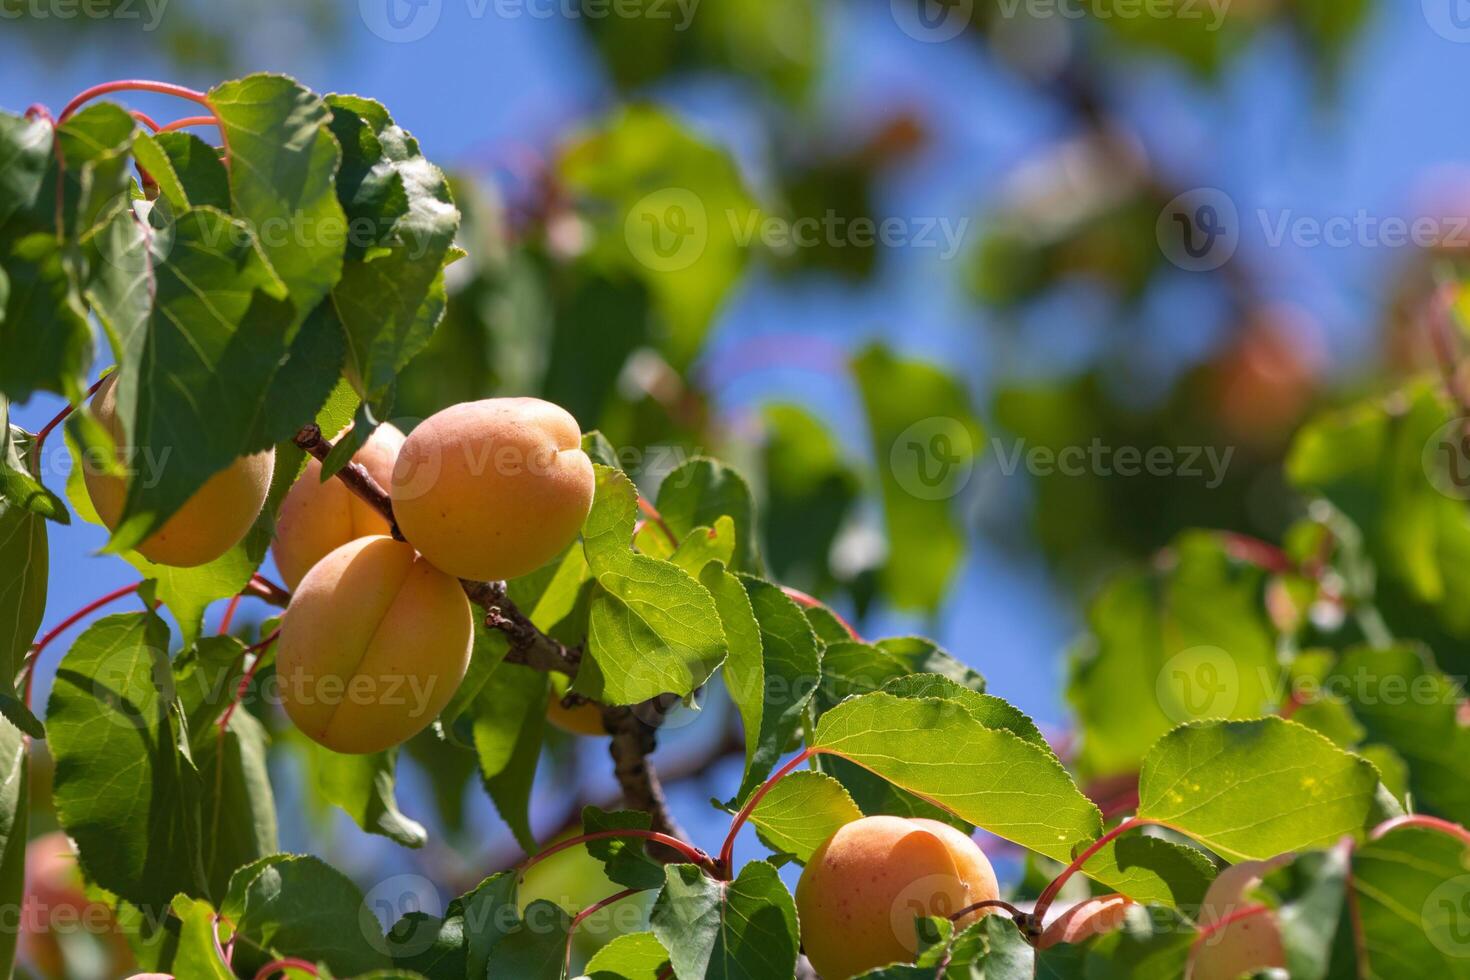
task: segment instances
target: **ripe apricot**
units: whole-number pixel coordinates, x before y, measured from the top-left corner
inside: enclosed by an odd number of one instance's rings
[[[608,735],[601,710],[596,704],[586,703],[570,708],[562,706],[562,700],[570,684],[569,680],[562,675],[553,675],[551,695],[547,710],[547,718],[552,725],[569,734],[594,737]]]
[[[353,539],[373,535],[390,535],[390,524],[379,512],[356,495],[340,480],[321,481],[321,463],[312,458],[283,501],[277,523],[272,549],[278,569],[288,588],[294,589],[312,566],[329,552]],[[353,457],[353,461],[364,466],[379,484],[386,487],[390,484],[395,461],[405,438],[402,432],[389,423],[378,427]]]
[[[1127,911],[1134,903],[1118,893],[1089,899],[1070,908],[1044,929],[1037,946],[1044,949],[1059,943],[1072,944],[1081,943],[1094,936],[1101,935],[1121,927]]]
[[[999,890],[994,871],[979,846],[958,830],[933,820],[871,815],[845,825],[814,852],[799,880],[795,895],[804,949],[814,968],[826,980],[842,980],[886,964],[911,961],[918,948],[915,918],[927,915],[951,915],[976,903],[997,898]],[[964,916],[956,925],[962,929],[988,912],[984,910]]]
[[[403,534],[432,564],[457,577],[480,580],[510,579],[531,572],[560,554],[576,537],[590,509],[594,491],[593,464],[580,447],[581,432],[575,419],[561,407],[535,398],[498,398],[454,405],[425,420],[406,438],[393,472],[392,493],[395,515]]]
[[[401,743],[430,724],[455,692],[468,667],[473,627],[470,605],[457,581],[426,562],[411,546],[380,535],[355,539],[332,551],[306,573],[284,614],[276,659],[281,699],[290,718],[307,736],[334,751],[358,754],[376,752]]]
[[[1266,875],[1293,859],[1288,853],[1265,861],[1245,861],[1223,870],[1211,884],[1202,903],[1199,921],[1202,934],[1191,947],[1187,976],[1194,980],[1233,980],[1243,974],[1249,975],[1271,968],[1286,968],[1286,956],[1275,914],[1269,909],[1230,920],[1232,915],[1264,907],[1245,896]]]
[[[274,464],[274,449],[239,459],[211,477],[156,531],[134,549],[154,563],[178,567],[190,567],[205,564],[219,557],[244,538],[260,512],[270,487]],[[110,529],[115,529],[121,516],[128,486],[124,477],[105,474],[95,467],[85,466],[83,474],[88,493],[101,521]],[[93,400],[90,411],[110,433],[116,444],[119,460],[127,464],[126,435],[116,414],[116,373],[105,380]]]

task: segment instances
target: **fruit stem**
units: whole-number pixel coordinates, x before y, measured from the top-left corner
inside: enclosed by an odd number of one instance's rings
[[[638,495],[638,507],[649,520],[653,521],[663,532],[673,546],[677,548],[680,542],[670,527],[655,506],[647,501],[643,496]]]
[[[171,132],[191,127],[218,125],[218,119],[213,116],[190,116],[175,120],[157,129],[159,133]]]
[[[1415,827],[1437,831],[1460,840],[1465,846],[1470,847],[1470,831],[1462,826],[1443,819],[1425,815],[1407,815],[1389,819],[1376,827],[1369,833],[1370,840],[1377,841],[1392,831],[1405,827]]]
[[[277,607],[283,608],[289,604],[291,596],[287,590],[256,572],[241,594],[251,595]]]
[[[36,664],[41,654],[56,638],[85,617],[116,600],[138,592],[144,582],[140,581],[113,591],[89,603],[69,616],[43,635],[32,645],[23,664],[26,674],[24,689],[24,702],[29,707],[31,699],[32,685]]]
[[[159,132],[161,128],[157,122],[146,113],[136,110],[131,110],[130,115],[136,120],[142,123],[155,133]]]
[[[1167,824],[1152,819],[1136,816],[1124,821],[1105,833],[1081,852],[1043,891],[1035,904],[1032,914],[1038,924],[1044,921],[1045,915],[1063,887],[1073,874],[1077,872],[1094,856],[1110,843],[1130,830],[1145,826],[1156,826],[1168,828]]]
[[[707,873],[712,874],[715,869],[708,854],[696,847],[673,836],[655,831],[630,828],[602,831],[575,836],[559,842],[533,855],[520,865],[518,872],[522,877],[533,867],[548,858],[560,852],[579,845],[600,840],[624,838],[637,838],[660,844],[676,851]]]
[[[857,631],[846,619],[816,598],[800,590],[784,585],[780,587],[783,593],[799,605],[808,608],[824,608],[846,630],[853,640],[859,643],[865,642]]]
[[[296,969],[307,973],[313,977],[321,976],[313,963],[299,958],[285,957],[266,964],[255,975],[254,980],[267,980],[278,973],[284,974],[287,969]]]
[[[256,658],[242,675],[233,698],[222,713],[217,723],[221,736],[227,729],[231,718],[235,710],[242,701],[262,661],[260,654],[279,638],[281,630],[278,628],[257,642],[245,648],[242,655],[257,654]]]
[[[225,635],[229,633],[232,622],[240,603],[244,593],[233,596],[230,600],[221,619],[218,631],[219,635]]]
[[[227,134],[223,120],[205,92],[172,83],[138,79],[126,79],[101,84],[88,88],[71,100],[63,109],[55,125],[62,125],[86,102],[103,95],[124,91],[140,91],[171,95],[193,101],[208,109],[214,122],[218,125],[223,149],[223,162],[227,168],[230,163],[230,151]],[[60,152],[59,141],[57,147],[58,158],[63,169],[65,164]]]
[[[46,439],[53,430],[75,411],[77,406],[69,404],[41,428],[37,433],[34,448],[33,457],[39,460],[42,447]],[[84,398],[92,397],[111,373],[109,372],[92,384],[88,389]]]
[[[989,908],[999,908],[1005,910],[1013,919],[1022,920],[1029,915],[1010,903],[1003,900],[995,899],[982,901],[968,906],[949,916],[950,921],[957,921],[974,912]]]
[[[571,959],[574,935],[578,926],[585,920],[603,909],[638,893],[640,889],[628,888],[604,899],[578,912],[571,921],[568,929],[566,942],[564,963],[566,976],[571,976]]]
[[[808,747],[776,771],[754,792],[750,798],[734,817],[722,847],[718,861],[718,867],[724,880],[729,880],[732,867],[733,851],[737,834],[762,800],[778,782],[808,760],[825,751],[817,747]]]

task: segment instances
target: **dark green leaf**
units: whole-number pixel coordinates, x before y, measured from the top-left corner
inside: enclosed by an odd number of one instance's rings
[[[650,914],[652,932],[669,952],[676,977],[705,977],[711,980],[762,980],[793,975],[798,951],[797,917],[793,900],[772,865],[764,862],[748,863],[732,883],[715,882],[693,865],[671,865],[666,869],[667,881]]]
[[[343,755],[314,744],[313,748],[317,787],[327,799],[345,811],[365,831],[382,835],[405,847],[420,848],[427,842],[427,832],[421,824],[407,817],[399,810],[395,792],[395,776],[398,754],[397,748],[366,755]]]
[[[473,705],[473,739],[480,765],[482,778],[499,812],[527,853],[535,853],[536,843],[528,812],[531,792],[541,751],[550,686],[548,676],[544,673],[514,664],[501,664],[489,677]]]
[[[169,632],[163,621],[150,613],[107,616],[84,632],[60,663],[47,709],[48,746],[56,762],[54,795],[59,822],[76,844],[87,879],[146,909],[162,910],[176,894],[203,895],[206,887],[201,846],[201,789],[198,772],[188,754],[186,735],[168,658]]]
[[[585,846],[593,858],[602,862],[609,880],[628,888],[645,890],[659,888],[664,882],[663,866],[654,861],[646,855],[641,841],[633,838],[614,838],[588,842]],[[583,832],[589,834],[611,830],[635,829],[648,830],[651,826],[651,815],[638,811],[624,811],[608,812],[592,806],[584,807],[582,816]]]

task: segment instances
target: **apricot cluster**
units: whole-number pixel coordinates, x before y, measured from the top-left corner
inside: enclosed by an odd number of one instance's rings
[[[591,507],[595,480],[576,419],[558,406],[533,398],[502,398],[455,405],[425,420],[407,436],[391,425],[380,425],[352,458],[391,493],[395,518],[406,542],[393,539],[390,521],[338,480],[322,481],[319,462],[311,460],[282,503],[272,549],[280,574],[294,593],[282,621],[277,656],[277,676],[286,713],[304,734],[335,752],[372,753],[399,744],[433,722],[466,674],[473,639],[473,615],[459,579],[496,580],[522,576],[552,560],[575,540]],[[274,453],[268,452],[239,459],[209,481],[136,550],[157,564],[199,566],[217,559],[242,539],[260,515],[273,477]],[[127,489],[124,477],[88,472],[87,489],[104,524],[116,529]],[[123,448],[127,435],[118,421],[115,375],[101,386],[90,410]],[[556,700],[548,711],[554,724],[588,735],[602,732],[596,706],[567,710]]]

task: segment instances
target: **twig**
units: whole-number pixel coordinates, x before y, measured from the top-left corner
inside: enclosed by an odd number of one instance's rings
[[[291,596],[287,590],[256,573],[240,594],[252,596],[278,608],[284,608],[289,604]]]
[[[688,836],[677,823],[669,810],[661,782],[649,758],[656,747],[656,726],[645,723],[633,708],[604,706],[602,710],[604,726],[611,736],[609,751],[614,763],[614,773],[628,807],[646,812],[651,816],[652,829],[676,838],[687,840]],[[665,848],[654,846],[649,849],[653,856],[667,864],[681,859]],[[657,719],[670,707],[656,699],[641,706],[646,714],[650,708]]]
[[[393,539],[401,541],[406,540],[399,528],[393,513],[391,498],[386,490],[378,484],[365,467],[351,460],[335,473],[351,490],[375,509],[388,521]],[[299,430],[293,440],[296,446],[310,454],[320,462],[325,462],[333,448],[333,443],[324,437],[319,427],[314,422]]]

